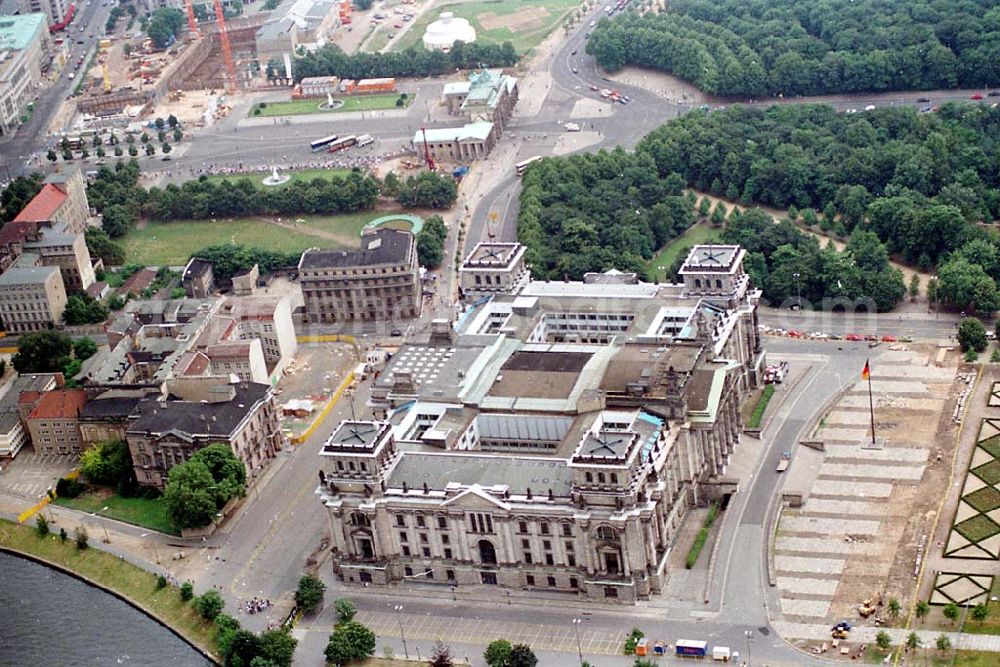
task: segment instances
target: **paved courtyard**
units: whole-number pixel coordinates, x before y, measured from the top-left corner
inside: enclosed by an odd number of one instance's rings
[[[78,457],[69,455],[45,454],[36,453],[31,446],[26,446],[12,461],[4,462],[0,474],[0,492],[21,498],[34,501],[43,496],[49,487],[54,488],[57,481],[77,465]]]
[[[911,595],[919,545],[926,544],[940,496],[945,490],[955,429],[952,409],[962,388],[969,386],[972,376],[959,376],[954,363],[936,365],[938,351],[932,347],[905,349],[899,346],[872,359],[872,390],[875,404],[876,440],[872,446],[868,385],[856,368],[858,382],[827,411],[810,438],[822,443],[822,450],[797,446],[783,491],[803,493],[803,507],[783,509],[775,542],[775,569],[780,602],[779,617],[792,631],[791,637],[809,638],[794,634],[794,628],[814,624],[825,625],[839,618],[858,619],[857,607],[864,599],[881,595],[905,601]]]

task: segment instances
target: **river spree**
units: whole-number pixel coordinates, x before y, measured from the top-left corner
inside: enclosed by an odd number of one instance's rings
[[[4,618],[0,630],[0,665],[62,667],[81,665],[169,665],[187,667],[205,667],[212,664],[171,632],[121,600],[74,578],[36,563],[0,552],[0,614]]]

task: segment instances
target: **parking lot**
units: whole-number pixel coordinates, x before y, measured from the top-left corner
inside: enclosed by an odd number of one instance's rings
[[[18,455],[13,461],[2,464],[0,474],[0,492],[34,501],[43,496],[49,487],[55,487],[56,481],[76,466],[78,458],[70,455],[38,454],[28,445]]]

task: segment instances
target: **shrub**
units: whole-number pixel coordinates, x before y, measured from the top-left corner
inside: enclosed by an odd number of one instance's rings
[[[188,601],[192,599],[194,595],[193,588],[193,584],[189,581],[185,581],[180,587],[180,596],[183,601]]]
[[[44,538],[48,536],[50,532],[49,522],[48,521],[43,514],[39,513],[36,517],[36,522],[35,529],[39,538]]]
[[[62,543],[66,542],[68,538],[68,535],[65,529],[66,528],[60,528],[59,534],[59,538]]]
[[[633,628],[624,645],[623,651],[625,655],[634,655],[637,644],[645,635],[639,628]]]
[[[224,607],[224,601],[218,591],[213,589],[206,592],[195,600],[194,605],[196,609],[203,619],[210,621],[214,620],[221,612]]]
[[[156,589],[162,589],[166,587],[168,582],[164,575],[157,575]]]
[[[75,542],[78,550],[85,550],[88,546],[89,534],[84,526],[78,526],[75,530]]]

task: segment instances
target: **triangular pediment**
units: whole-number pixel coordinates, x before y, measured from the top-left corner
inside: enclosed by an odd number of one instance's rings
[[[477,510],[491,510],[500,509],[509,510],[511,505],[488,493],[480,485],[473,485],[456,496],[446,501],[443,505],[472,511]]]

